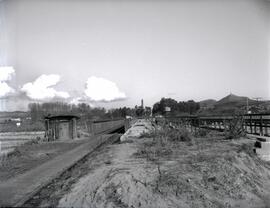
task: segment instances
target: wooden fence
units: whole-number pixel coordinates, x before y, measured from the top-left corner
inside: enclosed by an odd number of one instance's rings
[[[180,124],[186,126],[202,128],[214,129],[216,130],[223,131],[227,128],[229,127],[230,123],[233,119],[241,119],[241,121],[243,129],[245,129],[246,133],[264,136],[270,136],[270,114],[244,114],[246,115],[232,116],[186,116],[170,117],[166,117],[166,121],[176,124]]]

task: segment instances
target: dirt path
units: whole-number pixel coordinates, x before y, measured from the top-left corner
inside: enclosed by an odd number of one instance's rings
[[[100,162],[101,165],[82,178],[77,183],[73,185],[71,192],[62,197],[58,205],[60,207],[134,207],[165,207],[166,202],[158,195],[153,195],[152,188],[148,189],[147,185],[154,177],[158,172],[154,165],[143,159],[138,159],[133,156],[137,150],[137,146],[139,143],[137,136],[141,133],[149,128],[149,123],[142,123],[138,122],[127,134],[129,138],[125,138],[125,142],[115,145],[111,145],[103,156]]]
[[[153,169],[152,165],[151,165],[142,160],[135,159],[131,156],[136,152],[136,144],[132,143],[125,143],[111,146],[106,156],[103,157],[103,165],[99,167],[81,179],[80,179],[78,183],[73,186],[72,191],[61,199],[59,203],[59,207],[133,207],[164,207],[164,203],[158,196],[153,200],[153,194],[144,185],[153,178],[153,175],[158,174]],[[152,200],[148,200],[150,196]]]

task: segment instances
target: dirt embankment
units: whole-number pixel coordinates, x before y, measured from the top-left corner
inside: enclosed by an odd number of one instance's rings
[[[191,142],[175,141],[170,144],[170,152],[164,144],[155,152],[154,138],[141,138],[132,136],[132,132],[138,137],[138,131],[143,132],[150,128],[149,122],[143,129],[144,121],[134,126],[129,135],[125,138],[123,143],[108,146],[94,156],[87,159],[83,165],[84,174],[78,174],[80,167],[70,172],[68,177],[59,182],[56,189],[50,194],[51,200],[45,199],[40,201],[39,206],[79,207],[107,208],[120,207],[213,207],[270,207],[270,163],[264,162],[255,156],[252,151],[253,142],[244,138],[236,141],[224,140],[222,135],[213,133],[204,138],[193,138]],[[69,185],[65,192],[58,189],[62,186]],[[72,183],[64,184],[72,178]],[[76,179],[77,175],[82,176]]]

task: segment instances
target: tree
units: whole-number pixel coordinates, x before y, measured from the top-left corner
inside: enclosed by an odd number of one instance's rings
[[[152,111],[153,115],[158,114],[165,115],[165,107],[170,107],[171,110],[170,115],[177,115],[185,113],[191,114],[195,114],[199,109],[200,107],[199,103],[196,102],[192,100],[190,100],[186,102],[182,101],[178,102],[176,100],[169,98],[162,98],[161,100],[153,105],[153,107]]]

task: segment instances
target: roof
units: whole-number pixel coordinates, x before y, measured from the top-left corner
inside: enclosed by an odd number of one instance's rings
[[[78,119],[81,117],[74,115],[57,115],[55,116],[46,116],[43,118],[50,120],[72,120],[73,118]]]

